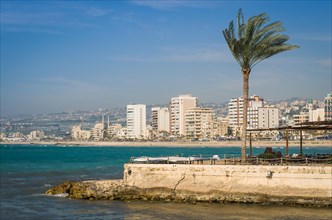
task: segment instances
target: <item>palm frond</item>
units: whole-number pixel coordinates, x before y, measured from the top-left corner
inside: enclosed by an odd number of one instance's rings
[[[292,50],[299,47],[295,45],[285,44],[289,39],[289,37],[280,33],[285,31],[282,22],[278,21],[268,24],[270,19],[268,15],[264,13],[251,17],[245,23],[243,14],[240,8],[237,15],[237,32],[234,28],[234,21],[229,22],[229,27],[224,30],[223,33],[225,39],[236,61],[238,62],[242,69],[250,69],[259,62],[281,52]]]

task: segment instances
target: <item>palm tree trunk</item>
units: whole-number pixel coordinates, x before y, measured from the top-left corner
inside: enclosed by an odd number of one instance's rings
[[[242,69],[243,79],[243,121],[241,137],[241,160],[244,161],[246,160],[246,140],[247,120],[248,99],[249,87],[249,75],[251,70],[249,69]]]

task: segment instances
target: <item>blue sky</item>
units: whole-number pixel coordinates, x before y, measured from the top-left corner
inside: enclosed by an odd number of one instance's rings
[[[268,100],[278,100],[294,97],[308,97],[322,100],[332,88],[331,65],[331,1],[135,1],[5,1],[1,0],[1,114],[40,113],[119,107],[132,103],[153,104],[167,104],[173,96],[190,93],[195,96],[203,103],[210,102],[220,103],[242,95],[242,77],[240,68],[232,56],[221,33],[235,17],[239,8],[243,9],[245,18],[265,12],[269,14],[272,22],[278,20],[283,21],[286,29],[285,34],[290,36],[289,43],[299,45],[300,49],[279,54],[260,63],[252,70],[250,81],[250,94],[257,94]]]

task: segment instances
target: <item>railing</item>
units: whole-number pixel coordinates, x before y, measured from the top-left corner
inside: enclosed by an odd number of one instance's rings
[[[262,165],[311,165],[324,164],[328,164],[332,165],[332,157],[328,158],[310,158],[306,157],[296,158],[285,157],[269,159],[266,159],[255,157],[251,158],[247,158],[245,162],[238,158],[234,159],[226,159],[222,160],[223,164],[241,164]]]
[[[220,158],[215,155],[200,155],[198,156],[194,155],[189,157],[177,156],[155,157],[131,157],[129,163],[152,164],[200,164],[223,165],[283,165],[307,165],[305,166],[312,165],[321,165],[323,164],[328,165],[332,165],[332,155],[325,157],[321,158],[299,157],[295,158],[289,157],[285,157],[269,159],[265,159],[256,157],[247,158],[244,162],[241,158],[235,157],[227,157],[224,154],[224,158]]]

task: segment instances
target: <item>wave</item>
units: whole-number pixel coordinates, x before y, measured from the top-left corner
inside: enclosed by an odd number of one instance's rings
[[[38,197],[49,196],[49,195],[42,193],[37,193],[30,195],[33,197]],[[26,194],[26,196],[27,196],[27,195]]]
[[[42,194],[46,196],[57,197],[64,198],[69,196],[69,194],[67,193],[62,193],[58,194],[52,194],[54,195],[46,194]]]

